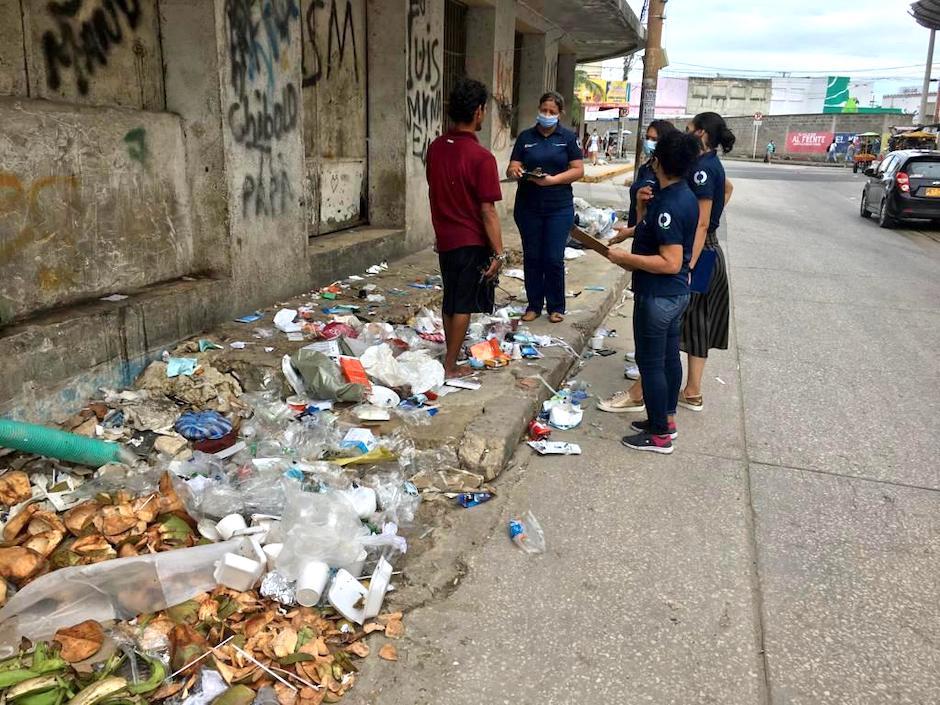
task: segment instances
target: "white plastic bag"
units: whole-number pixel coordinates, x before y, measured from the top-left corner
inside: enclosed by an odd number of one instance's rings
[[[388,345],[384,343],[368,349],[361,355],[360,359],[368,375],[385,386],[393,388],[410,387],[412,394],[423,393],[444,383],[444,369],[442,365],[422,351],[410,351],[403,353],[396,359]]]
[[[60,569],[40,577],[16,593],[0,611],[0,658],[12,655],[22,636],[35,640],[51,637],[57,630],[89,619],[101,622],[131,618],[179,604],[216,587],[214,573],[216,564],[227,553],[237,550],[242,539],[148,555],[111,560],[87,566],[78,566]]]

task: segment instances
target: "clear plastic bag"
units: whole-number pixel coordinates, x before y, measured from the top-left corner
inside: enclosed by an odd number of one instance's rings
[[[360,520],[356,509],[341,493],[332,491],[323,493],[293,492],[288,496],[281,523],[284,539],[284,546],[276,562],[277,570],[289,578],[296,580],[303,566],[311,561],[322,561],[335,568],[353,564],[357,561],[363,548],[360,541],[370,533]]]
[[[509,519],[509,535],[514,544],[527,553],[531,554],[544,553],[546,548],[544,533],[538,521],[531,511],[527,511],[520,517],[514,517]]]
[[[225,554],[237,549],[239,541],[230,541],[142,556],[111,560],[88,566],[79,566],[60,569],[40,577],[16,593],[0,611],[0,656],[12,655],[22,636],[35,640],[49,638],[57,630],[89,619],[101,622],[130,619],[142,613],[151,613],[181,603],[216,587],[216,581],[213,575],[216,563]]]
[[[380,516],[384,522],[393,522],[398,525],[406,526],[413,523],[421,498],[420,494],[414,484],[404,479],[400,471],[393,471],[372,474],[360,483],[375,490]]]

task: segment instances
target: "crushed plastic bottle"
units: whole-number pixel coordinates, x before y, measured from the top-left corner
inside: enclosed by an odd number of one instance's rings
[[[539,523],[530,510],[520,517],[511,517],[509,521],[509,535],[514,544],[525,552],[530,554],[545,553],[545,542],[544,533]]]

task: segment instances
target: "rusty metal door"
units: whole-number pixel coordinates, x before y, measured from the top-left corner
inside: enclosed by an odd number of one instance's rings
[[[310,201],[312,205],[312,235],[321,235],[352,227],[367,222],[367,189],[366,0],[302,0],[303,58],[304,126]]]

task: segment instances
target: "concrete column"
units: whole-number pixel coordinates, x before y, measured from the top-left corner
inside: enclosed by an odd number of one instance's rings
[[[488,115],[480,135],[480,142],[499,155],[510,147],[514,52],[515,20],[515,0],[495,0],[494,7],[470,6],[467,16],[467,48],[466,67],[468,76],[484,82],[490,90],[493,98],[488,107]]]
[[[535,123],[540,97],[548,90],[557,90],[558,52],[558,40],[545,34],[527,34],[523,37],[520,73],[519,118],[519,129],[524,129]]]
[[[573,104],[574,95],[575,73],[577,62],[576,54],[559,53],[558,57],[557,80],[557,91],[565,98],[566,110],[570,114],[570,109]]]
[[[219,77],[220,63],[216,43],[216,16],[211,3],[193,3],[189,0],[162,0],[160,7],[161,42],[165,58],[165,83],[167,110],[179,114],[183,119],[187,158],[186,167],[191,196],[190,200],[194,235],[193,270],[226,277],[232,277],[232,249],[229,237],[228,196],[225,179],[225,157],[222,145],[222,109]]]

